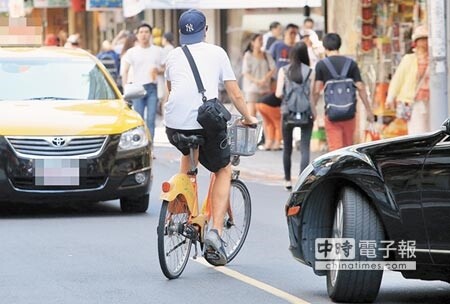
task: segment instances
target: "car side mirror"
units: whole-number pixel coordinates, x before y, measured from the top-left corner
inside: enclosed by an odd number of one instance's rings
[[[441,130],[447,134],[448,135],[450,135],[450,118],[448,118],[443,124],[441,128]]]
[[[123,97],[126,102],[131,106],[132,102],[132,100],[137,99],[143,98],[147,93],[144,87],[141,85],[130,83],[132,84],[126,84],[124,87],[124,92]]]

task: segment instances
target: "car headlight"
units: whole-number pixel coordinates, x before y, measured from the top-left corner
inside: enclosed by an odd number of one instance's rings
[[[149,144],[149,139],[144,126],[141,126],[134,129],[125,132],[121,135],[119,144],[118,149],[119,151],[124,150],[130,150],[140,148],[145,146]]]

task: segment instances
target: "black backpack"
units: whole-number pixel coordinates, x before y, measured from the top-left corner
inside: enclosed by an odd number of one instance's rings
[[[325,112],[330,121],[342,121],[351,119],[355,116],[356,110],[356,88],[353,78],[346,78],[353,60],[347,57],[340,75],[336,71],[329,58],[325,58],[323,61],[333,78],[325,83],[324,94],[325,108]]]

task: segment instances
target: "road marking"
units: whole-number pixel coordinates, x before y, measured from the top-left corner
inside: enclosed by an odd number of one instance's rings
[[[236,271],[226,267],[221,266],[215,267],[211,265],[202,257],[198,257],[198,258],[194,260],[198,263],[211,268],[228,276],[241,281],[245,283],[260,289],[277,297],[285,300],[290,303],[299,304],[311,304],[304,300],[272,286],[242,274]]]

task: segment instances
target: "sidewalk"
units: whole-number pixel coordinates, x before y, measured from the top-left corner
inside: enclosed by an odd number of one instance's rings
[[[258,150],[253,157],[241,157],[239,166],[238,167],[241,172],[241,176],[247,179],[256,180],[263,180],[267,183],[275,185],[282,185],[284,180],[283,161],[283,151],[260,151]],[[165,159],[173,161],[179,157],[179,153],[169,142],[165,133],[165,129],[159,116],[156,124],[154,145],[157,159]],[[299,173],[300,165],[300,152],[293,148],[292,159],[292,174],[293,182],[294,184]],[[323,154],[325,152],[311,152],[311,160]],[[173,149],[173,152],[167,153],[168,149]],[[161,149],[160,153],[157,152]]]

